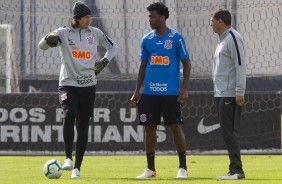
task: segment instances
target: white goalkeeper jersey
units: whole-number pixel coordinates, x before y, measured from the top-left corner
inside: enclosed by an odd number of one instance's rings
[[[62,41],[62,44],[60,44],[61,66],[59,81],[59,86],[65,86],[86,87],[96,85],[97,81],[95,73],[93,69],[97,58],[97,46],[101,46],[108,50],[103,57],[107,58],[109,61],[117,54],[118,50],[117,44],[113,41],[99,29],[94,27],[89,26],[87,29],[73,28],[69,26],[57,29],[54,32],[58,34]],[[49,49],[44,37],[39,43],[39,47],[43,50]]]

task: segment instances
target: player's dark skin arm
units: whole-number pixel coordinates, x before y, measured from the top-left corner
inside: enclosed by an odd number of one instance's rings
[[[136,86],[136,88],[133,95],[130,100],[131,100],[131,106],[134,107],[135,107],[140,97],[140,90],[145,77],[145,73],[146,69],[147,61],[142,61],[140,65],[139,70]]]
[[[180,93],[178,100],[179,101],[182,103],[186,102],[188,99],[188,82],[190,78],[191,65],[190,60],[191,59],[182,59],[181,61],[183,65],[183,80]]]

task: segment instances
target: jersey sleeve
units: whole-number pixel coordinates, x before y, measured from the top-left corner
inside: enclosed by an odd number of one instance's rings
[[[179,34],[176,41],[177,45],[177,52],[179,56],[180,59],[188,59],[189,57],[189,55],[187,47],[185,43],[185,41],[181,35]]]
[[[63,28],[59,28],[53,31],[55,33],[60,37],[62,37],[63,33]]]
[[[118,48],[118,47],[116,43],[110,38],[99,29],[97,27],[97,34],[99,45],[105,48],[106,50],[107,48],[107,51],[104,56],[106,58],[109,60],[111,60],[116,54],[117,56]]]
[[[234,63],[236,70],[236,87],[235,92],[236,90],[236,96],[244,96],[246,87],[246,74],[245,57],[245,53],[244,44],[242,38],[238,37],[233,37],[228,43],[228,45],[229,49],[231,58],[234,62]]]
[[[148,60],[148,52],[146,48],[145,39],[145,37],[143,37],[141,41],[140,50],[141,48],[140,56],[140,60],[143,61]]]

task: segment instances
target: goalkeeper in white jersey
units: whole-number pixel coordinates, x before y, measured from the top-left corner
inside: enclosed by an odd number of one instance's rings
[[[91,20],[91,11],[89,7],[82,2],[76,2],[73,8],[73,19],[70,26],[57,29],[43,37],[39,44],[39,49],[46,50],[52,47],[60,46],[61,58],[61,69],[59,79],[59,100],[63,110],[64,115],[63,120],[63,134],[66,158],[63,166],[63,170],[72,170],[72,174],[71,178],[80,178],[80,169],[88,140],[89,119],[93,116],[93,112],[95,97],[95,86],[97,83],[96,75],[100,72],[118,52],[118,48],[115,42],[106,35],[98,28],[90,26]],[[73,165],[72,151],[74,139],[74,125],[76,125],[77,131],[76,151],[74,164]],[[97,46],[101,46],[108,50],[100,61],[96,61],[97,55]]]

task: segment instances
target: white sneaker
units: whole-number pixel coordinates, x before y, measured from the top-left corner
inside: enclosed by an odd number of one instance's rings
[[[71,178],[80,178],[80,171],[76,168],[72,170],[72,173]]]
[[[143,179],[147,178],[156,177],[156,170],[154,171],[151,170],[147,168],[147,169],[144,170],[143,174],[140,174],[142,175],[135,177],[139,179]]]
[[[188,178],[188,175],[187,170],[183,169],[184,168],[179,168],[178,173],[176,177],[176,178],[183,179]]]
[[[245,179],[245,175],[243,174],[233,173],[229,172],[228,174],[221,176],[216,177],[216,179],[221,180],[234,180]]]
[[[62,170],[69,170],[69,171],[73,169],[73,167],[72,160],[68,158],[64,160],[64,163],[62,167]]]

